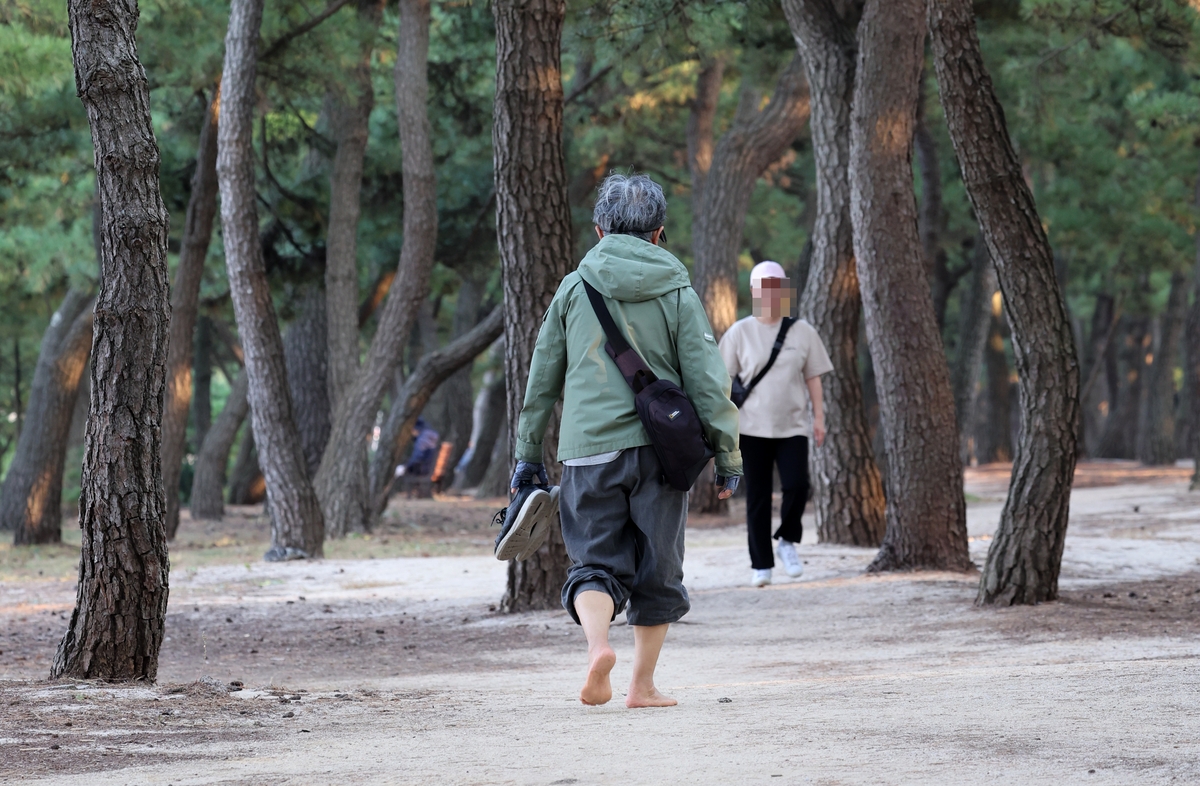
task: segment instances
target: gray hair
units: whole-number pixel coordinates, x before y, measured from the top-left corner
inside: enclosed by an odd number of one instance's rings
[[[610,173],[599,186],[593,214],[593,222],[607,234],[627,234],[649,241],[655,230],[665,224],[667,202],[661,186],[644,174],[630,174]]]

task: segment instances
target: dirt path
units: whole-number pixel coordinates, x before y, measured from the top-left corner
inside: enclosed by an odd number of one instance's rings
[[[1177,477],[1135,477],[1136,483],[1086,486],[1074,493],[1060,601],[1034,608],[976,610],[973,578],[940,574],[863,577],[871,551],[804,543],[804,579],[759,590],[745,588],[744,534],[737,527],[690,531],[686,570],[694,610],[672,630],[660,669],[660,686],[682,702],[675,709],[628,711],[619,701],[602,708],[583,708],[575,699],[582,672],[583,637],[562,611],[503,617],[491,609],[503,584],[504,565],[477,555],[201,567],[175,574],[159,686],[137,689],[27,682],[43,677],[73,597],[70,581],[0,582],[0,752],[0,782],[52,784],[603,784],[1098,783],[1191,783],[1200,781],[1200,509]],[[1003,500],[1003,481],[984,471],[969,477],[972,554],[982,561]],[[615,627],[617,694],[629,678],[630,630]]]

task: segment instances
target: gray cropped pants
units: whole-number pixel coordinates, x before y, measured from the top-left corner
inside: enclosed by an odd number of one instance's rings
[[[652,445],[628,449],[610,463],[590,466],[564,466],[560,492],[560,511],[563,539],[573,563],[562,591],[562,605],[578,623],[573,601],[578,593],[592,589],[612,596],[616,614],[628,606],[627,619],[630,625],[649,626],[675,622],[687,613],[691,605],[683,581],[684,536],[687,513],[687,494],[673,489],[661,479],[662,470]]]

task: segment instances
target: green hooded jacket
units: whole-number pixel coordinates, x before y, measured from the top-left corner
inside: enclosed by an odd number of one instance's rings
[[[564,402],[557,457],[560,461],[652,444],[635,409],[634,394],[603,347],[607,341],[581,281],[585,280],[606,297],[615,321],[629,342],[656,375],[679,385],[691,400],[714,450],[718,475],[742,475],[742,460],[738,445],[738,411],[729,398],[731,382],[699,297],[692,288],[685,266],[668,251],[630,235],[607,235],[584,257],[578,270],[565,276],[543,320],[532,359],[525,398],[518,425],[517,460],[543,462],[543,437],[551,411],[561,394]]]

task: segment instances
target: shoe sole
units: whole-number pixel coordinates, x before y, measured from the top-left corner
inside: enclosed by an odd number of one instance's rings
[[[527,559],[540,548],[548,540],[553,520],[559,509],[559,486],[553,486],[549,492],[549,502],[539,510],[530,514],[534,521],[529,533],[529,543],[516,559],[523,561]]]
[[[514,559],[525,559],[541,546],[549,529],[545,524],[547,517],[557,510],[557,496],[553,500],[550,493],[539,489],[528,496],[516,516],[516,520],[496,548],[495,555],[498,560],[507,561]],[[540,527],[542,532],[540,541],[532,540]]]

